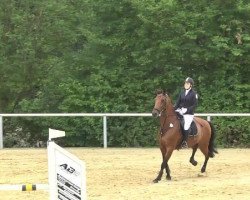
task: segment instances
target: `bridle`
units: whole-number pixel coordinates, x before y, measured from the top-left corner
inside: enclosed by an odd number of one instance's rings
[[[156,110],[159,114],[160,117],[164,110],[165,112],[166,110],[166,108],[162,109],[162,110],[155,108],[153,109]],[[166,111],[166,113],[167,113],[167,112]]]
[[[164,112],[165,117],[162,125],[160,128],[161,132],[161,136],[165,131],[164,132],[164,127],[168,117],[171,116],[176,116],[175,112],[174,114],[168,114],[167,109],[167,105],[166,107],[167,101],[167,99],[165,99],[164,102],[164,106],[161,110],[157,108],[154,108],[154,110],[156,110],[159,114],[159,116],[164,116],[162,115]],[[164,94],[164,98],[166,98],[165,96]],[[176,119],[178,119],[177,117]]]

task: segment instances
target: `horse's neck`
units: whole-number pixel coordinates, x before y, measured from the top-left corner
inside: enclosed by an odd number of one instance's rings
[[[169,106],[168,104],[167,111],[168,115],[175,116],[176,114],[174,108],[172,104],[170,104]]]
[[[168,131],[168,130],[173,128],[173,127],[177,128],[180,127],[175,125],[176,121],[178,121],[178,117],[176,113],[172,104],[169,105],[168,104],[164,113],[163,112],[160,118],[161,134],[162,134]],[[174,131],[173,133],[178,133],[178,131]]]
[[[166,122],[169,121],[171,122],[172,121],[177,118],[177,116],[175,112],[174,108],[172,104],[169,104],[169,106],[168,104],[164,115],[161,116],[161,124],[162,126],[166,126]]]

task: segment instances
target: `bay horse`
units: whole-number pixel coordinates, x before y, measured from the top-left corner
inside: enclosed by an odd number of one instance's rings
[[[156,183],[162,179],[163,171],[165,168],[167,176],[166,175],[167,180],[171,180],[170,171],[169,167],[168,162],[172,154],[175,149],[179,149],[182,141],[182,133],[180,121],[177,114],[174,109],[171,99],[163,90],[158,90],[155,100],[155,104],[152,113],[153,117],[159,117],[160,123],[159,144],[163,159],[159,173],[157,177],[152,182]],[[196,166],[197,162],[194,158],[196,152],[198,147],[205,157],[204,163],[201,170],[203,174],[206,170],[207,163],[210,157],[214,157],[214,153],[218,153],[214,146],[215,132],[213,125],[209,122],[203,119],[198,117],[194,117],[194,121],[197,127],[197,136],[188,137],[188,147],[191,147],[193,149],[192,154],[189,161],[192,165]]]

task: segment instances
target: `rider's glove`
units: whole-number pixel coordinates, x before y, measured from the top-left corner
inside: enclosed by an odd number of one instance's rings
[[[179,108],[174,111],[177,112],[181,115],[183,115],[184,114],[182,110],[183,109],[179,109]]]
[[[187,112],[187,108],[181,108],[182,113],[185,114]]]
[[[182,110],[180,110],[179,113],[181,115],[183,115],[184,114]]]
[[[174,111],[179,113],[181,110],[180,108],[179,108]]]

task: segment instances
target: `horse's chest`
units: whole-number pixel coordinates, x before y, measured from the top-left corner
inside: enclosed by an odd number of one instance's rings
[[[169,132],[171,132],[175,130],[177,129],[175,128],[178,128],[176,123],[175,122],[171,120],[167,120],[163,125],[162,127],[161,125],[161,130],[160,131],[161,135],[165,134]]]

